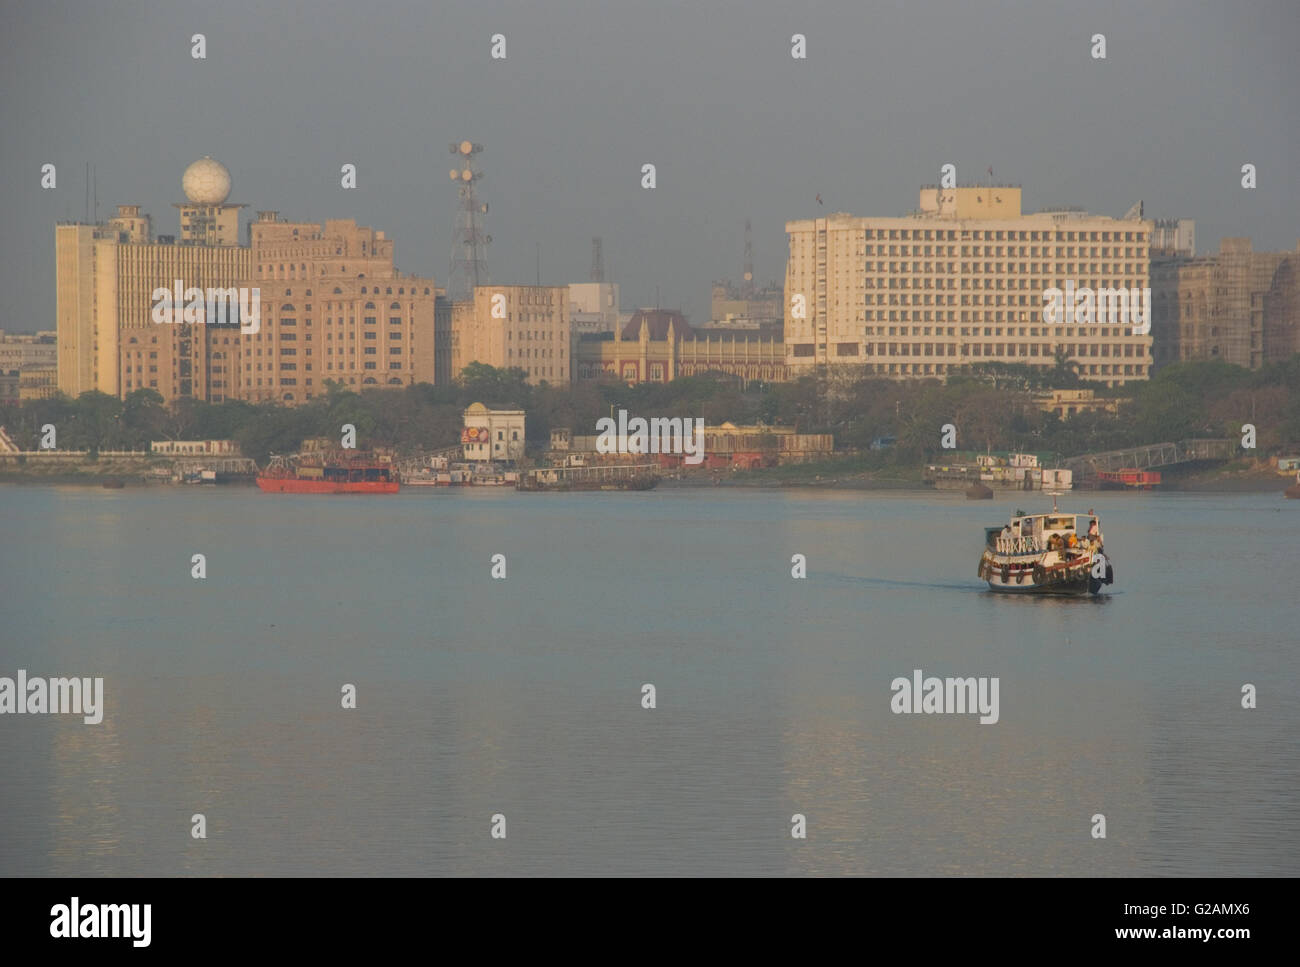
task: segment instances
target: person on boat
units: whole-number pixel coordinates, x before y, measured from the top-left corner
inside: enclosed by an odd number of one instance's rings
[[[1012,531],[1009,522],[1002,530],[998,549],[1004,552],[1008,551],[1010,547],[1012,538]]]
[[[1071,531],[1068,536],[1067,543],[1068,547],[1073,550],[1077,548],[1079,543],[1075,532]]]

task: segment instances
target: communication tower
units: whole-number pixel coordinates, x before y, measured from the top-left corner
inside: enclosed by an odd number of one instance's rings
[[[483,217],[488,211],[488,204],[479,200],[476,187],[484,178],[474,159],[483,151],[483,145],[466,141],[451,144],[450,151],[456,158],[456,166],[450,170],[450,178],[457,183],[459,196],[451,264],[447,287],[449,297],[456,302],[472,299],[474,287],[490,283],[486,260],[486,248],[492,239],[483,229]]]

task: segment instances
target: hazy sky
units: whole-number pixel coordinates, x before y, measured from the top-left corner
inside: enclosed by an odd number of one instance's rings
[[[1023,185],[1026,210],[1067,203],[1117,217],[1140,198],[1149,217],[1195,217],[1199,252],[1215,249],[1221,236],[1249,235],[1261,249],[1293,248],[1300,237],[1300,1],[1134,2],[985,1],[791,2],[437,2],[406,0],[71,2],[0,2],[0,176],[5,204],[2,329],[54,328],[54,222],[83,217],[85,161],[96,165],[101,217],[121,203],[142,203],[160,234],[177,234],[181,171],[206,153],[231,169],[234,201],[306,221],[352,217],[395,238],[398,267],[446,282],[457,194],[448,176],[451,141],[480,141],[493,281],[532,283],[538,242],[543,283],[587,281],[592,235],[603,236],[607,270],[621,286],[625,309],[660,301],[705,320],[711,280],[741,276],[744,218],[752,217],[758,282],[784,279],[785,221],[840,210],[866,215],[903,214],[949,161],[963,182],[987,176]],[[340,188],[340,166],[358,165],[359,188]],[[58,188],[40,189],[40,166],[57,164]],[[1240,166],[1258,165],[1258,188],[1240,188]],[[807,35],[808,59],[790,58],[793,33]],[[1107,35],[1107,60],[1090,58],[1092,34]],[[190,36],[207,36],[207,60],[190,58]],[[490,36],[506,35],[507,59],[490,59]],[[655,163],[658,187],[642,189],[640,168]]]

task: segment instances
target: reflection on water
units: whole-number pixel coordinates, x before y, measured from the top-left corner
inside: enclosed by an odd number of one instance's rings
[[[106,717],[98,727],[68,715],[0,718],[0,762],[21,781],[0,785],[0,873],[65,875],[483,873],[1019,875],[1295,874],[1300,864],[1300,746],[1293,605],[1278,583],[1293,570],[1300,509],[1269,496],[1085,495],[1103,518],[1118,584],[1099,600],[994,596],[974,576],[985,524],[1000,523],[1012,505],[968,505],[957,496],[654,491],[640,494],[413,493],[386,500],[274,497],[243,490],[8,488],[0,492],[0,513],[12,538],[0,550],[0,574],[7,591],[0,674],[104,676]],[[973,715],[892,715],[890,681],[916,668],[928,675],[1000,677],[1000,722],[982,727]],[[1242,683],[1260,687],[1259,709],[1240,709]],[[489,579],[490,557],[507,554],[508,580]],[[207,555],[208,580],[190,578],[190,556]],[[808,580],[790,579],[794,553],[808,556]],[[493,813],[507,816],[507,840],[488,836]],[[1092,814],[1107,816],[1107,840],[1090,838]],[[357,685],[358,708],[341,708],[342,684]],[[790,838],[793,814],[807,816],[807,840]],[[641,708],[642,684],[656,685],[657,708]],[[190,837],[194,814],[206,816],[207,840]]]

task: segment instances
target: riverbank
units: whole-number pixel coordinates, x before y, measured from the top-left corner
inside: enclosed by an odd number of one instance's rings
[[[698,470],[687,471],[682,480],[665,480],[660,486],[675,487],[741,487],[771,489],[790,488],[852,490],[902,490],[923,491],[935,489],[922,482],[924,463],[885,465],[879,458],[859,457],[742,471],[720,471]],[[1217,468],[1163,468],[1159,490],[1169,492],[1280,493],[1295,481],[1290,475],[1280,475],[1264,461],[1235,461]]]

